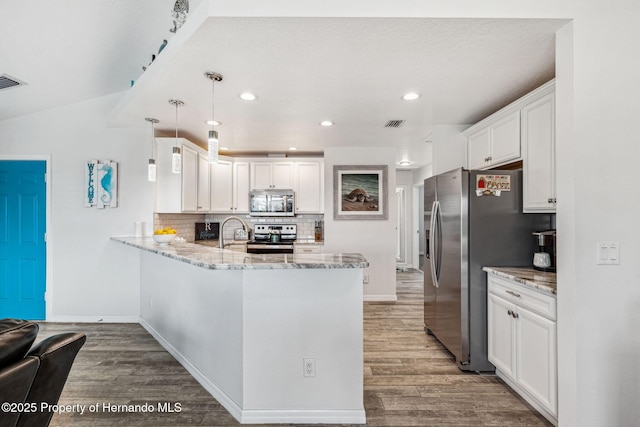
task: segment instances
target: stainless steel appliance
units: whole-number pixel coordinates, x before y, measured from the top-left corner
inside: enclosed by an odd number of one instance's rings
[[[522,196],[521,171],[472,171],[457,169],[428,179],[424,181],[425,232],[424,315],[425,331],[434,335],[455,357],[460,369],[474,371],[493,371],[495,367],[487,361],[486,273],[481,270],[485,266],[530,266],[533,245],[531,234],[535,229],[549,228],[551,216],[542,214],[522,214]]]
[[[533,260],[533,268],[540,271],[555,272],[556,270],[556,230],[546,230],[544,231],[539,231],[532,233],[535,237],[537,248],[537,252],[534,253]]]
[[[297,224],[291,224],[273,225],[259,224],[254,226],[254,240],[247,243],[247,253],[261,254],[276,253],[293,253],[294,247],[294,242],[297,237]]]
[[[251,216],[295,216],[294,205],[294,191],[289,189],[270,189],[268,190],[251,190],[249,203]]]

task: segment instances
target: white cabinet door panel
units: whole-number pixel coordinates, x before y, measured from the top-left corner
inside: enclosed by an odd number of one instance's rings
[[[515,349],[516,331],[513,319],[509,312],[513,312],[515,306],[507,301],[495,295],[490,293],[488,297],[488,360],[507,375],[515,378],[515,368],[516,358]]]
[[[233,212],[233,165],[232,161],[220,160],[216,163],[211,165],[211,210],[214,212]]]
[[[182,152],[182,211],[189,212],[197,212],[197,194],[198,172],[198,152],[183,145]]]
[[[555,415],[557,411],[556,336],[556,323],[537,314],[522,308],[518,308],[517,315],[517,343],[518,347],[516,352],[518,356],[516,378],[518,383],[550,411]]]
[[[491,148],[490,163],[495,164],[500,163],[520,157],[520,112],[516,111],[500,120],[491,126]]]

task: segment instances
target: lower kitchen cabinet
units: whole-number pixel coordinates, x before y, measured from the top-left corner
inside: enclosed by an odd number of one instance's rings
[[[556,305],[555,297],[514,282],[488,275],[488,359],[496,368],[496,374],[500,377],[543,415],[553,423],[557,424],[557,360]]]
[[[295,243],[294,246],[294,254],[318,254],[322,253],[323,246],[322,245],[312,244],[301,244]]]

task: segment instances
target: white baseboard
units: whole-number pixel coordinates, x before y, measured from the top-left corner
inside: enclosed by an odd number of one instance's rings
[[[239,422],[243,424],[285,423],[322,424],[366,424],[365,408],[358,410],[244,410],[212,382],[195,366],[167,341],[150,325],[144,319],[140,318],[139,323],[175,358],[219,403]]]
[[[363,295],[363,300],[366,302],[396,302],[397,300],[397,295]]]
[[[262,410],[246,410],[242,411],[242,418],[238,421],[243,424],[325,424],[366,424],[366,418],[364,409],[359,410]]]
[[[64,315],[62,316],[49,316],[44,322],[61,323],[140,323],[140,316],[68,316]]]

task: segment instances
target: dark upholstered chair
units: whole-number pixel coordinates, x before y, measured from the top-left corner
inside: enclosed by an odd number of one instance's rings
[[[29,351],[38,333],[38,326],[35,322],[15,319],[1,319],[0,324],[0,403],[35,404],[36,412],[0,411],[0,427],[47,427],[54,413],[50,411],[40,411],[41,403],[45,402],[53,405],[58,402],[72,365],[78,352],[86,340],[86,335],[79,333],[64,333],[47,338],[39,343]]]

